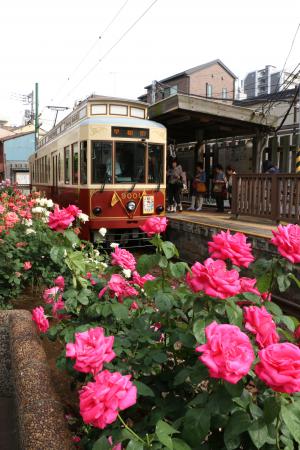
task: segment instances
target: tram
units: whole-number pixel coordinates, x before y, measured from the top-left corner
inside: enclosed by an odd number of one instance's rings
[[[142,102],[102,96],[92,95],[78,105],[75,109],[40,140],[36,151],[29,159],[32,189],[40,191],[62,206],[76,205],[91,218],[82,229],[82,239],[96,240],[100,228],[107,228],[112,239],[117,240],[118,236],[135,239],[139,232],[139,228],[149,216],[165,215],[166,161],[166,130],[163,125],[147,119],[147,104]]]

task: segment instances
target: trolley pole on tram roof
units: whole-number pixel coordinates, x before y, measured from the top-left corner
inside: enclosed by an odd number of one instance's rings
[[[300,82],[298,85],[298,133],[296,136],[296,173],[300,173]],[[297,111],[297,102],[296,104],[296,113]]]
[[[39,108],[38,89],[38,83],[35,83],[35,123],[35,153],[37,150],[39,134]]]

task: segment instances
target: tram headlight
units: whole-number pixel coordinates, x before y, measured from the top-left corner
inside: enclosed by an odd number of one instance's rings
[[[94,215],[97,216],[101,215],[102,211],[102,208],[100,207],[96,207],[92,210]]]
[[[164,209],[163,205],[158,205],[156,208],[156,212],[159,214],[161,214],[164,210]]]
[[[129,212],[133,212],[136,208],[136,203],[133,201],[129,201],[126,205],[126,207]]]

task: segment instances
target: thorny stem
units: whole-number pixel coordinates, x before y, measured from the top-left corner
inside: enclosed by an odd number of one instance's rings
[[[147,443],[131,429],[125,422],[120,415],[119,413],[118,416],[118,417],[121,422],[126,429],[128,431],[140,442],[147,445]]]

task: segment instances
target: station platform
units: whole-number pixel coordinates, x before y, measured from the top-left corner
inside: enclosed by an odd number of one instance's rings
[[[247,236],[265,239],[272,239],[272,230],[276,230],[276,225],[268,223],[266,221],[244,217],[242,218],[236,219],[227,213],[216,213],[209,209],[205,210],[198,212],[185,210],[179,213],[168,213],[167,217],[169,221],[189,224],[193,224],[209,228],[213,228],[226,231],[228,229],[233,232],[240,232],[246,234]]]

